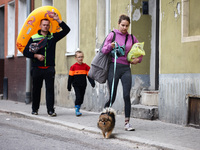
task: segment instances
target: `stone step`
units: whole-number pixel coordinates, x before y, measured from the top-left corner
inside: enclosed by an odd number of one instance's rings
[[[156,106],[150,106],[138,104],[136,105],[132,105],[131,108],[131,117],[135,118],[144,119],[150,120],[154,120],[158,119],[158,107]]]
[[[141,94],[140,104],[144,105],[153,106],[158,106],[158,91],[142,91]]]

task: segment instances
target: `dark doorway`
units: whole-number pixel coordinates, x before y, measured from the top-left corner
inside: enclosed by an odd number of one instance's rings
[[[188,125],[191,126],[198,128],[200,128],[200,97],[189,97],[188,114]]]

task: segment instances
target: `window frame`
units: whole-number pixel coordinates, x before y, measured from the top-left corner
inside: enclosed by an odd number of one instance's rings
[[[200,35],[193,36],[189,36],[189,12],[190,14],[189,9],[189,5],[190,1],[188,1],[182,0],[182,27],[181,32],[182,30],[181,37],[182,35],[181,39],[182,43],[187,42],[200,41]]]
[[[7,18],[8,16],[7,23],[8,27],[7,32],[7,54],[6,58],[13,58],[15,54],[15,26],[13,26],[13,24],[15,25],[15,1],[12,1],[8,3],[8,14]],[[10,23],[11,22],[13,23]]]
[[[66,44],[66,51],[65,56],[71,56],[76,54],[74,53],[78,50],[80,50],[80,18],[79,9],[80,4],[79,0],[67,0],[67,12],[66,10],[67,16],[67,23],[70,28],[71,29],[70,34],[67,35]]]

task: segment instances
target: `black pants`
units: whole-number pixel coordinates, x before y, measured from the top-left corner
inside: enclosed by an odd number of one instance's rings
[[[111,63],[110,68],[109,66],[108,79],[108,85],[110,96],[109,100],[106,103],[104,107],[109,107],[110,105],[110,103],[113,104],[115,100],[117,91],[117,87],[118,85],[119,79],[121,79],[123,90],[123,96],[125,105],[124,108],[125,112],[125,116],[126,118],[130,118],[131,109],[130,94],[132,83],[132,79],[131,70],[129,65],[117,64],[116,65],[116,69],[115,78],[113,94],[112,101],[113,102],[110,102],[111,98],[112,85],[114,73],[114,63]]]
[[[74,86],[75,93],[76,97],[75,101],[75,105],[80,105],[81,106],[83,102],[86,88],[85,86]]]
[[[33,111],[37,111],[39,108],[40,104],[41,90],[43,82],[43,80],[45,80],[46,92],[46,100],[47,112],[51,111],[54,112],[54,84],[55,74],[55,70],[54,66],[50,66],[49,68],[45,69],[40,69],[36,67],[33,67],[31,71],[32,79],[32,109]]]

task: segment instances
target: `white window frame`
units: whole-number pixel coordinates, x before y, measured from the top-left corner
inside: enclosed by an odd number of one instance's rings
[[[68,56],[75,55],[75,51],[79,50],[79,44],[80,46],[79,41],[79,0],[67,0],[67,23],[70,28],[71,29],[70,34],[67,35],[67,40],[66,45],[67,43],[66,48],[67,46],[66,54],[64,55]]]
[[[15,53],[15,2],[13,1],[9,3],[8,4],[8,19],[7,21],[8,29],[7,42],[8,40],[7,45],[8,43],[7,48],[8,46],[7,53],[8,51],[6,58],[13,58]]]
[[[190,1],[182,0],[182,34],[181,32],[182,36],[181,40],[183,43],[186,42],[200,41],[200,35],[194,36],[189,36],[189,5]]]
[[[27,12],[27,0],[19,0],[18,3],[18,34],[19,34],[28,15]],[[23,56],[23,55],[18,49],[17,56]]]
[[[101,45],[105,38],[109,33],[110,29],[110,0],[97,0],[97,20],[96,37],[96,45],[95,52],[98,52]]]
[[[53,0],[42,0],[42,6],[53,6]]]
[[[106,0],[106,32],[105,30],[106,33],[104,34],[108,35],[111,31],[111,20],[110,11],[111,7],[110,9],[111,5],[110,2],[111,4],[110,0]]]

